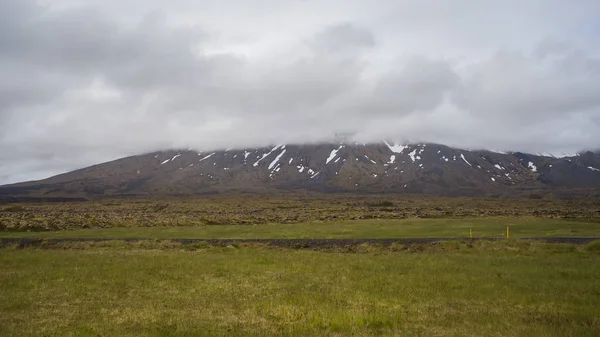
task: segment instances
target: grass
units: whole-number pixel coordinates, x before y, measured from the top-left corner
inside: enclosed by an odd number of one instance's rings
[[[475,237],[501,237],[505,235],[506,226],[510,226],[511,237],[542,236],[600,236],[600,223],[537,218],[529,218],[482,218],[460,219],[390,219],[314,222],[294,224],[232,225],[217,225],[170,227],[151,227],[101,228],[38,232],[0,232],[0,237],[72,238],[144,238],[159,239],[182,238],[373,238],[426,237],[467,238],[471,228]]]
[[[104,200],[79,203],[0,205],[0,237],[71,238],[114,238],[106,242],[43,243],[37,248],[0,248],[0,336],[375,336],[600,336],[600,240],[585,246],[555,245],[516,240],[468,243],[446,242],[438,245],[377,247],[366,245],[317,251],[269,248],[261,245],[209,246],[204,243],[185,245],[171,241],[123,242],[123,238],[169,239],[174,238],[362,238],[440,237],[466,238],[472,228],[474,237],[502,237],[508,225],[513,238],[532,236],[600,236],[599,200],[425,198],[329,197],[298,196],[286,198],[253,197],[152,200]]]
[[[364,254],[356,254],[250,247],[232,248],[210,247],[193,251],[174,249],[155,250],[149,249],[90,248],[82,250],[0,249],[0,336],[208,336],[373,336],[598,336],[600,332],[600,257],[595,243],[589,247],[505,241],[479,243],[471,247],[456,243],[427,248],[420,252],[394,252],[364,247]]]

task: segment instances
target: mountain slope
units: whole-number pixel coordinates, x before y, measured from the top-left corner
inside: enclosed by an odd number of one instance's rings
[[[170,150],[129,157],[41,180],[0,187],[0,195],[82,197],[116,195],[176,195],[239,192],[268,193],[285,190],[311,190],[325,192],[407,193],[430,193],[444,195],[477,195],[521,193],[535,191],[552,191],[570,189],[583,189],[597,192],[600,187],[600,155],[590,152],[580,155],[561,158],[520,153],[502,153],[487,151],[469,151],[436,144],[418,144],[398,145],[388,141],[377,144],[357,144],[279,145],[262,148],[200,152],[189,150]]]

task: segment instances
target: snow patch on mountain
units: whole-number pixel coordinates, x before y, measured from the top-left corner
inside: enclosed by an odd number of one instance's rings
[[[212,153],[206,156],[199,160],[199,162],[201,162],[213,156],[214,154],[215,156],[215,152]]]
[[[416,156],[416,152],[417,150],[415,149],[408,154],[411,159],[413,163],[417,160],[415,159],[420,159],[420,157]]]
[[[255,167],[257,167],[262,160],[267,157],[282,146],[283,145],[276,145],[272,150],[265,154],[252,165]]]
[[[396,153],[401,153],[409,146],[402,145],[398,145],[394,143],[395,144],[390,144],[386,141],[383,142],[387,145],[386,146],[393,152]]]
[[[181,155],[182,154],[178,154],[174,156],[173,157],[162,162],[161,163],[160,165],[163,165],[169,162],[171,162],[180,157]]]
[[[283,155],[284,155],[287,150],[284,149],[269,165],[268,168],[269,170],[273,168],[277,163]]]
[[[542,152],[544,153],[539,153],[536,155],[541,156],[555,158],[561,159],[559,158],[574,157],[579,156],[579,153],[554,153]]]
[[[534,163],[530,161],[528,164],[528,168],[530,168],[532,172],[537,172],[537,168],[534,164]]]
[[[343,145],[342,144],[339,148],[332,150],[329,156],[326,161],[326,165],[327,164],[336,157],[338,151],[342,149],[343,147]]]
[[[462,160],[470,166],[472,166],[466,159],[464,156],[465,155],[461,153],[460,156]]]

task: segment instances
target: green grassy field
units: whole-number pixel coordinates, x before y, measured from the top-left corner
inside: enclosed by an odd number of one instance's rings
[[[76,238],[148,238],[157,239],[180,238],[372,238],[433,237],[450,238],[465,238],[469,236],[469,229],[472,229],[474,237],[501,237],[505,235],[506,226],[510,226],[511,237],[540,236],[600,236],[600,223],[595,223],[539,218],[509,218],[505,217],[495,218],[485,218],[455,219],[388,219],[318,222],[291,224],[237,225],[216,225],[173,227],[143,227],[78,229],[72,230],[37,232],[0,232],[0,237]]]
[[[357,254],[267,248],[262,246],[234,248],[209,247],[195,251],[142,249],[94,248],[82,250],[0,249],[0,336],[349,336],[599,336],[600,330],[600,245],[581,247],[512,241],[478,243],[473,247],[450,242],[440,246],[397,252],[367,247]]]
[[[413,238],[418,237],[467,238],[472,228],[474,237],[503,237],[509,225],[512,238],[540,236],[600,236],[600,217],[597,200],[480,199],[322,198],[216,198],[185,200],[122,200],[78,203],[9,205],[0,207],[0,238],[112,238],[116,240],[96,243],[85,242],[41,244],[36,248],[18,249],[14,246],[0,249],[0,336],[427,336],[600,336],[600,245],[597,241],[584,247],[515,240],[467,243],[449,242],[433,245],[377,247],[366,245],[315,250],[274,248],[256,244],[213,248],[204,243],[184,245],[170,241],[123,242],[122,238],[172,239],[177,238]]]

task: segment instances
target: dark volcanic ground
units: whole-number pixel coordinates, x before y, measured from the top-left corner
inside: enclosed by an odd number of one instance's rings
[[[353,247],[366,244],[388,247],[394,244],[406,245],[429,244],[437,244],[444,241],[458,241],[465,242],[486,241],[505,240],[502,238],[475,238],[471,239],[459,238],[389,238],[367,239],[199,239],[170,239],[160,240],[137,238],[119,239],[119,241],[132,242],[146,241],[157,242],[163,241],[180,243],[183,245],[190,245],[203,243],[213,246],[229,246],[239,244],[264,244],[269,246],[278,247],[300,249],[315,249]],[[92,238],[69,238],[47,239],[25,238],[0,238],[0,246],[16,245],[21,248],[32,246],[40,246],[50,248],[54,245],[62,243],[85,242],[101,242],[114,241],[118,239]],[[576,244],[580,245],[589,243],[596,240],[600,240],[600,237],[529,237],[518,239],[523,240],[537,241],[549,243],[572,244]]]

